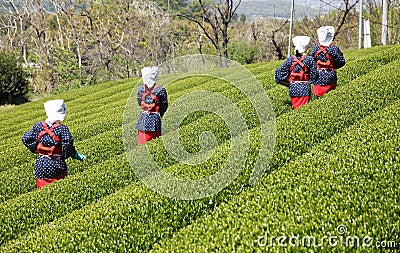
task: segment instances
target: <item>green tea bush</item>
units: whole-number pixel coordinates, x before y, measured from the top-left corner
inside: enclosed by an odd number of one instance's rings
[[[27,75],[18,61],[14,54],[6,51],[1,51],[0,54],[0,105],[9,104],[19,104],[27,102],[27,95],[29,90],[28,85]]]
[[[108,125],[106,130],[93,144],[91,139],[79,143],[94,156],[102,157],[95,163],[77,163],[72,166],[78,172],[39,191],[33,191],[7,200],[0,204],[0,228],[2,252],[10,250],[19,251],[104,251],[108,249],[116,251],[126,248],[144,251],[154,247],[156,243],[163,239],[172,237],[174,233],[203,216],[208,215],[221,204],[230,201],[233,197],[246,191],[247,187],[243,186],[258,157],[259,127],[253,123],[249,133],[252,143],[246,165],[246,169],[236,182],[214,197],[196,201],[184,201],[172,200],[154,193],[137,180],[122,151],[121,138],[112,145],[106,145],[109,141],[105,137],[109,131],[112,138],[120,133]],[[278,136],[276,149],[271,164],[271,171],[277,170],[292,160],[296,159],[323,141],[343,131],[357,121],[361,120],[372,112],[379,110],[398,98],[395,88],[397,73],[394,69],[398,61],[383,67],[376,71],[372,70],[390,62],[390,57],[383,61],[371,61],[367,71],[356,80],[349,78],[346,86],[341,87],[307,106],[295,111],[291,111],[286,88],[277,86],[267,91],[275,108],[282,108],[277,115]],[[239,136],[218,145],[215,156],[207,163],[193,167],[181,165],[170,159],[164,149],[154,149],[155,160],[166,163],[165,170],[178,177],[198,178],[219,169],[230,149],[229,142],[242,141]],[[86,103],[111,94],[108,93],[92,97],[82,89]],[[229,90],[232,98],[237,98],[237,104],[246,105],[247,100]],[[189,132],[191,125],[206,119],[207,115],[186,125]],[[163,140],[159,139],[148,143],[154,148]],[[141,155],[141,149],[137,148],[132,155]],[[74,99],[78,107],[80,98],[71,97],[71,103]],[[83,127],[78,134],[87,135]],[[254,118],[254,112],[250,112],[248,118]],[[111,110],[107,113],[115,114],[118,110]],[[361,85],[367,82],[374,84],[369,86]],[[320,115],[321,107],[326,114]],[[349,72],[357,69],[349,67]],[[105,149],[98,149],[102,144]]]
[[[96,100],[91,98],[82,108],[82,105],[74,106],[73,100],[70,102],[74,107],[70,116],[72,120],[68,121],[68,126],[70,127],[75,139],[77,147],[91,147],[98,144],[97,140],[92,142],[93,136],[107,136],[108,132],[121,125],[121,114],[123,110],[123,103],[130,88],[129,84],[121,84],[124,88],[121,92],[112,95],[106,96],[106,100],[102,98]],[[32,177],[32,173],[29,168],[33,167],[32,159],[34,155],[26,156],[14,155],[16,156],[9,156],[2,161],[5,172],[0,173],[0,178],[7,178],[12,180],[4,189],[0,189],[0,196],[2,201],[12,198],[18,195],[34,189],[34,184],[28,179]],[[248,100],[242,95],[236,95],[241,92],[225,82],[216,82],[208,78],[205,78],[212,91],[222,90],[222,94],[234,101],[241,101],[240,108],[244,114],[250,128],[257,125],[257,119],[254,110],[248,107]],[[206,117],[186,127],[185,131],[189,133],[193,129],[198,129],[199,127],[209,126],[210,117]],[[26,152],[25,148],[21,145],[17,146],[18,147],[5,145],[5,152],[11,154],[16,154]],[[191,91],[204,88],[203,82],[204,76],[198,76],[189,82],[200,84],[189,90]],[[116,88],[112,87],[107,89],[107,93],[102,89],[100,93],[105,94],[101,97],[115,92]],[[85,166],[79,165],[78,172],[94,164],[98,159],[91,159],[90,165]],[[16,141],[19,141],[20,136],[13,133],[7,133],[15,136]],[[194,147],[197,145],[191,142],[190,146]],[[225,113],[226,109],[221,109],[221,113]],[[103,115],[112,115],[108,117],[100,117]],[[196,117],[191,120],[187,122],[196,121]],[[80,107],[85,111],[78,112]],[[113,151],[109,154],[120,154]],[[185,134],[184,136],[194,136],[191,134]],[[19,167],[11,166],[17,163]],[[107,101],[108,105],[102,105]],[[172,91],[172,96],[176,93]],[[109,135],[113,136],[112,131]],[[89,97],[85,96],[86,100]],[[251,114],[251,117],[246,116]],[[27,129],[31,126],[26,126]],[[20,135],[24,134],[21,131]],[[72,165],[77,167],[77,164]],[[105,133],[101,135],[98,134]]]
[[[31,249],[52,250],[59,247],[65,250],[92,250],[96,251],[117,250],[122,247],[140,250],[147,250],[160,240],[164,238],[169,238],[178,230],[193,222],[204,214],[209,212],[230,199],[244,190],[242,187],[247,178],[241,177],[238,182],[229,187],[214,197],[197,201],[184,201],[172,200],[154,193],[139,183],[133,183],[128,187],[93,204],[71,213],[65,217],[46,225],[42,225],[55,219],[44,215],[37,215],[39,210],[32,211],[28,202],[19,202],[18,210],[13,203],[7,207],[4,205],[0,206],[2,216],[2,234],[7,236],[3,243],[27,232],[31,228],[42,224],[41,228],[4,246],[3,251]],[[394,92],[399,78],[397,72],[398,60],[366,75],[344,87],[340,87],[334,92],[308,106],[277,118],[278,134],[277,144],[271,164],[271,171],[277,170],[292,160],[311,150],[313,146],[343,131],[348,127],[374,112],[399,99],[398,93]],[[88,182],[92,180],[89,176],[86,180],[65,179],[48,188],[49,194],[60,186],[59,191],[65,190],[71,181],[71,188],[83,184],[90,188],[93,194],[102,190],[109,191],[108,187],[95,189],[90,185],[98,183],[102,184],[101,180]],[[60,201],[81,203],[83,196],[78,198],[79,192],[69,194],[65,191],[65,199],[61,200],[56,197],[49,202],[55,215],[67,214],[63,211],[69,205],[61,204]],[[127,169],[126,176],[134,174],[123,165],[115,163],[113,169],[116,174]],[[246,165],[247,171],[251,169],[258,154],[251,153]],[[31,223],[27,222],[16,225],[13,221],[14,216],[21,217],[27,217]],[[208,165],[199,169],[196,173],[203,175],[207,175],[209,167]],[[217,153],[222,154],[230,151],[223,143],[218,149]],[[257,136],[258,128],[250,129],[250,136]],[[168,170],[178,173],[181,167],[176,165],[176,169],[172,167]],[[361,85],[367,80],[376,85],[366,86]],[[102,174],[96,173],[98,178],[107,177],[107,173]],[[10,229],[6,224],[13,224],[13,234]],[[319,108],[324,108],[324,115],[320,114]],[[134,151],[139,155],[142,151],[138,150]],[[71,241],[71,235],[77,240]],[[4,203],[11,203],[12,199]],[[216,156],[215,162],[219,162]],[[43,198],[48,197],[44,193]],[[75,196],[74,200],[69,196]]]
[[[377,248],[377,239],[381,242],[396,242],[398,239],[400,223],[399,215],[400,211],[398,190],[400,167],[399,147],[400,133],[399,128],[400,102],[399,98],[392,105],[389,101],[386,107],[361,120],[342,133],[326,140],[313,148],[310,152],[303,155],[265,177],[254,187],[218,207],[211,214],[200,219],[174,234],[173,240],[163,239],[155,244],[152,252],[174,252],[235,251],[239,252],[252,251],[268,251],[309,252],[310,248],[322,252],[375,252],[379,250],[395,250],[395,248]],[[311,245],[303,244],[302,239],[308,237],[316,238],[316,247],[311,240]],[[358,247],[345,240],[350,237],[359,239]],[[371,242],[362,247],[363,238],[372,238]],[[295,236],[292,245],[288,244],[290,236]],[[324,237],[332,236],[331,240],[322,241]],[[339,234],[339,227],[346,230]],[[281,236],[282,242],[277,240]]]

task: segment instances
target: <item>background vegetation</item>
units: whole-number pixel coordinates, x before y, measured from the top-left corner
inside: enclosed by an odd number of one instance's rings
[[[143,0],[119,0],[113,1],[59,0],[37,1],[1,0],[0,32],[0,50],[14,52],[29,76],[31,90],[36,94],[63,91],[68,89],[106,81],[139,76],[141,68],[146,65],[155,65],[181,55],[203,53],[224,55],[218,50],[226,47],[226,54],[230,59],[244,63],[275,61],[286,57],[289,29],[288,17],[273,18],[268,16],[268,9],[264,18],[247,17],[239,8],[232,15],[226,25],[226,35],[219,31],[225,27],[212,28],[212,23],[221,25],[223,17],[218,10],[226,11],[224,2],[175,0],[150,2]],[[299,8],[295,13],[295,20],[293,28],[293,36],[306,34],[312,37],[312,42],[316,41],[316,29],[322,25],[334,25],[337,31],[335,43],[343,49],[358,48],[358,23],[359,15],[356,8],[358,1],[341,0],[329,7],[329,13],[325,10],[315,13],[311,11],[307,12]],[[364,17],[370,19],[371,25],[372,46],[380,45],[381,17],[381,9],[380,2],[369,1],[365,4]],[[397,1],[391,1],[389,10],[389,35],[388,44],[399,43],[400,11]],[[286,4],[282,2],[279,9],[290,9],[281,7]],[[232,6],[233,2],[225,1]],[[248,7],[247,1],[242,3]],[[217,33],[219,38],[212,35]]]

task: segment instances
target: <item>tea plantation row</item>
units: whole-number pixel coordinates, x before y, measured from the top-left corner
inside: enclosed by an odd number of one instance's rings
[[[249,156],[245,161],[246,169],[233,184],[216,196],[196,201],[184,201],[172,200],[154,193],[140,184],[126,160],[121,139],[116,138],[120,133],[121,116],[116,113],[122,109],[129,85],[121,83],[125,88],[119,91],[109,84],[105,85],[101,96],[96,97],[97,92],[90,94],[80,90],[70,97],[65,94],[71,105],[67,102],[70,120],[67,125],[73,130],[77,129],[77,147],[93,157],[93,161],[81,164],[76,162],[71,163],[70,168],[75,167],[69,177],[39,191],[34,190],[34,180],[30,181],[30,185],[22,189],[17,189],[22,181],[29,181],[32,176],[32,163],[26,162],[23,166],[14,168],[11,161],[4,171],[4,180],[15,174],[25,173],[23,179],[8,188],[4,185],[4,197],[10,192],[12,197],[0,204],[2,252],[8,250],[21,251],[52,251],[56,249],[82,251],[113,249],[117,250],[121,247],[145,250],[152,248],[153,244],[163,239],[167,241],[179,231],[204,216],[214,214],[213,210],[221,205],[245,196],[248,188],[243,187],[255,162],[259,156],[258,147],[259,126],[255,124],[250,127],[249,135],[252,139]],[[295,111],[290,110],[286,89],[279,86],[266,90],[277,113],[277,143],[270,167],[271,171],[277,171],[291,165],[286,165],[289,161],[298,159],[320,143],[343,131],[353,124],[360,121],[373,111],[378,111],[398,99],[393,78],[398,78],[395,68],[399,58],[398,48],[388,48],[356,60],[350,61],[339,74],[342,86],[319,101],[313,101],[310,105]],[[192,167],[178,164],[170,158],[164,149],[156,150],[157,161],[166,163],[164,169],[175,176],[195,178],[210,174],[210,168],[218,170],[229,152],[231,142],[244,143],[240,136],[225,141],[224,127],[217,126],[213,132],[218,136],[220,141],[214,155],[207,163]],[[115,119],[111,122],[104,121],[105,127],[91,126],[101,114],[91,117],[98,100],[106,101],[113,93],[120,94],[114,108],[104,107],[103,114]],[[192,136],[193,129],[200,129],[212,116],[206,115],[197,120],[193,119],[180,130],[188,136]],[[247,99],[233,88],[223,88],[221,93],[229,94],[241,109],[246,112]],[[28,119],[26,112],[32,110],[28,107],[20,107],[25,113],[17,113],[19,108],[14,109],[17,122],[21,122],[21,126],[29,128],[33,123],[25,124]],[[8,151],[6,155],[21,152],[19,138],[24,130],[17,131],[10,138],[15,149]],[[1,166],[9,160],[18,163],[18,158],[6,157],[3,152]],[[81,113],[82,121],[72,121],[75,109]],[[255,119],[254,113],[250,110],[246,117],[248,123]],[[139,147],[133,152],[138,156],[144,151]],[[10,121],[6,118],[0,123],[6,125]],[[155,148],[159,140],[148,145]],[[194,80],[201,83],[204,78],[200,77]],[[38,102],[37,111],[44,110]],[[82,106],[78,94],[82,92]],[[192,137],[185,142],[195,141]],[[173,98],[174,90],[169,90]],[[274,73],[272,67],[268,73]],[[40,119],[40,112],[35,116]],[[320,114],[324,107],[324,115]]]
[[[211,213],[173,234],[173,239],[160,239],[153,252],[213,252],[217,251],[228,252],[244,252],[253,249],[260,251],[264,250],[296,252],[309,252],[312,248],[319,252],[376,252],[380,250],[395,250],[394,241],[398,247],[398,236],[400,232],[400,198],[398,194],[400,167],[399,145],[400,135],[399,127],[400,109],[400,100],[397,101],[361,120],[342,133],[326,140],[313,148],[310,152],[298,157],[286,165],[264,177],[256,186],[222,204]],[[340,227],[344,228],[343,232],[337,231]],[[330,236],[332,240],[324,239]]]
[[[167,221],[164,220],[164,223],[166,231],[178,229],[184,227],[189,221],[195,220],[199,217],[205,212],[212,211],[216,204],[227,201],[233,196],[237,193],[237,189],[233,189],[243,184],[239,183],[227,189],[214,199],[208,199],[203,201],[187,202],[173,201],[169,199],[161,197],[152,193],[150,190],[143,188],[143,186],[139,184],[135,183],[128,188],[122,190],[116,194],[109,197],[103,198],[105,199],[93,205],[89,205],[80,210],[76,211],[57,221],[43,227],[45,230],[47,226],[53,228],[60,221],[59,230],[57,230],[62,232],[48,233],[44,233],[39,230],[38,232],[30,236],[31,240],[28,240],[22,236],[21,240],[13,241],[9,242],[13,249],[18,249],[20,243],[29,245],[28,241],[33,242],[32,240],[36,240],[34,235],[41,234],[46,234],[50,241],[43,244],[46,244],[53,248],[61,245],[54,242],[53,242],[51,238],[59,238],[58,236],[64,233],[69,233],[76,230],[88,232],[86,224],[93,224],[93,220],[100,219],[101,221],[101,226],[95,226],[97,230],[101,239],[104,237],[100,234],[107,235],[111,235],[115,232],[117,237],[107,237],[108,239],[113,240],[119,238],[118,233],[121,232],[123,233],[119,236],[129,235],[130,238],[134,238],[141,235],[140,230],[135,231],[140,227],[144,228],[148,228],[148,218],[151,218],[151,220],[155,221],[154,228],[150,228],[147,234],[148,236],[143,238],[143,240],[133,240],[138,242],[137,246],[139,250],[140,249],[145,249],[149,247],[156,240],[157,242],[160,238],[156,236],[164,236],[168,235],[168,232],[162,233],[164,227],[160,226],[159,222],[162,222],[164,210],[166,214],[170,214]],[[380,105],[382,105],[382,101],[390,101],[396,98],[391,98],[390,89],[390,84],[387,95],[382,96],[378,98],[373,98],[374,106],[371,107],[354,114],[352,110],[344,114],[345,116],[349,116],[350,120],[347,122],[341,123],[343,124],[334,128],[329,130],[324,129],[324,131],[320,130],[327,136],[320,135],[319,138],[322,140],[329,137],[332,133],[336,133],[340,131],[347,126],[352,124],[356,120],[364,116],[371,110],[378,110]],[[79,240],[76,242],[88,250],[91,247],[98,249],[113,247],[107,240],[103,241],[96,237],[95,235],[97,232],[93,232],[94,234],[88,233],[82,237],[82,240],[87,242],[88,244],[83,243]],[[126,206],[122,203],[118,201],[111,201],[115,198],[127,198],[133,202],[128,201],[130,208],[134,208],[140,210],[135,216],[135,222],[131,224],[133,222],[129,216],[124,217],[123,213],[127,212],[126,211]],[[343,106],[347,103],[351,103],[354,98],[357,101],[361,101],[368,100],[368,95],[371,95],[371,93],[376,93],[379,88],[376,90],[372,89],[375,87],[368,87],[371,89],[365,89],[368,91],[365,93],[360,92],[360,97],[349,97],[339,104]],[[278,134],[280,131],[279,126],[281,126],[296,119],[300,118],[299,115],[295,115],[299,112],[302,117],[302,110],[298,110],[286,115],[282,115],[286,117],[279,118],[277,123],[278,127]],[[112,161],[109,168],[114,165],[113,170],[119,170],[114,174],[123,174],[124,170],[127,170],[126,166],[128,165],[124,164],[124,160],[121,156],[116,159],[111,159],[115,161],[115,165]],[[46,222],[53,220],[54,215],[63,214],[62,210],[59,213],[56,208],[55,210],[53,205],[44,206],[40,209],[34,211],[45,211],[51,207],[51,211],[46,211],[49,216]],[[67,180],[60,181],[60,183],[54,185],[48,188],[49,194],[51,194],[51,190],[56,189],[60,186],[60,192],[63,190],[68,189],[67,185],[69,180],[74,180],[74,177]],[[86,214],[87,207],[89,210],[93,210],[92,208],[101,210],[98,214],[94,214],[87,222],[77,221],[80,213],[85,217],[90,217],[89,213]],[[101,227],[113,226],[122,227],[127,221],[132,230],[126,228],[121,231],[117,230],[113,232],[106,229],[102,230]],[[128,170],[126,173],[130,173],[130,178],[128,177],[126,181],[120,180],[122,181],[115,180],[115,182],[119,182],[123,186],[127,185],[134,176],[131,171]],[[110,219],[108,223],[106,221],[108,216],[102,216],[106,213],[111,211],[109,210],[117,210],[118,214],[115,214],[115,216],[109,216]],[[283,164],[287,162],[288,158],[284,156],[277,159],[277,163],[271,163],[274,164],[278,164],[275,166],[279,167],[279,161]],[[279,153],[285,153],[287,149],[279,148],[279,138],[276,144],[278,144],[277,149],[274,154]],[[293,147],[293,157],[297,157],[302,153],[306,152],[307,149],[300,152],[300,154],[297,152],[296,147]],[[307,147],[311,147],[314,144],[318,143],[318,138],[315,140],[309,140],[309,143],[303,142],[300,144],[311,144]],[[317,112],[311,110],[312,107],[310,103],[310,107],[304,108],[303,111],[311,113],[317,114]],[[316,102],[325,101],[332,97],[335,98],[335,95],[339,96],[344,94],[337,94],[334,95],[328,94],[332,96],[325,98]],[[107,174],[103,174],[100,181],[107,179],[112,182],[114,179],[107,178]],[[131,239],[126,241],[122,240],[121,242],[125,247],[131,243]],[[150,200],[147,200],[141,204],[135,205],[135,207],[131,207],[132,203],[142,202],[143,200],[150,198]],[[31,221],[30,229],[38,225],[43,223],[35,223],[35,221]],[[288,130],[283,133],[288,133],[296,129],[296,127],[288,127]],[[153,215],[147,216],[147,213],[151,210],[158,211]],[[347,91],[343,88],[343,93],[347,94],[351,90],[355,87],[349,87]],[[221,148],[222,152],[228,150],[227,147],[222,144],[219,148]],[[201,173],[207,174],[208,165],[204,167]],[[353,86],[360,86],[363,80],[358,80]],[[107,188],[107,185],[99,190],[109,191],[114,191]],[[288,137],[283,143],[288,142],[286,143],[290,144],[292,140]],[[173,222],[174,219],[176,219],[176,226],[171,226],[169,222]],[[54,202],[60,201],[60,199],[57,199],[57,194],[54,194]],[[67,205],[62,205],[61,203],[60,208],[61,209],[68,209]],[[78,245],[71,244],[71,248],[77,249]],[[65,245],[66,241],[68,241],[67,236],[65,241],[61,240],[60,243]],[[173,213],[178,214],[177,217],[172,218],[171,215]],[[257,136],[257,129],[254,129],[254,135],[249,136]],[[366,75],[365,80],[371,80],[370,76]],[[319,119],[317,118],[316,123],[324,123]],[[251,161],[247,161],[247,167],[250,167]],[[90,240],[92,242],[98,242],[99,245],[94,244],[90,244]],[[122,165],[120,166],[117,162],[122,159]],[[43,197],[46,197],[46,192],[44,191],[39,192],[44,194]],[[32,214],[29,210],[30,215],[26,215],[33,219]],[[333,104],[338,105],[329,100],[329,105]],[[136,229],[132,229],[132,226],[136,226],[135,224],[138,224]],[[336,110],[334,108],[330,108],[332,112]],[[377,79],[381,79],[382,77],[378,75]],[[303,129],[302,125],[297,129]],[[84,184],[85,179],[80,182]],[[305,120],[301,120],[305,125]],[[92,171],[88,170],[87,172],[88,174]],[[42,203],[47,203],[44,199]],[[138,150],[138,155],[140,154],[140,150]],[[100,167],[104,169],[104,166],[98,166]],[[79,203],[81,201],[77,200],[75,201]],[[77,233],[77,238],[79,237],[79,233]],[[388,65],[389,70],[391,65]],[[278,135],[281,136],[288,136],[286,135]],[[109,175],[112,178],[113,174]],[[91,179],[91,176],[86,179]],[[161,200],[162,205],[159,204]],[[120,217],[121,221],[117,219]],[[28,247],[35,247],[31,245]],[[42,247],[44,245],[37,245]],[[288,146],[287,144],[282,147]],[[241,180],[245,180],[242,177]],[[106,205],[103,203],[109,203]],[[69,223],[68,220],[72,220]],[[154,233],[150,233],[151,230]],[[91,182],[87,183],[90,185]],[[80,205],[85,205],[84,203]],[[317,103],[314,105],[317,106]],[[170,169],[173,171],[173,168]],[[68,224],[72,224],[71,226]],[[12,228],[16,228],[15,226]],[[172,235],[170,234],[168,237]],[[128,196],[133,195],[135,196]],[[144,198],[142,197],[147,196]],[[395,63],[398,64],[398,62]],[[304,139],[301,140],[304,141]],[[180,168],[180,166],[177,167]],[[190,170],[190,168],[187,169]],[[135,194],[132,193],[135,192]]]

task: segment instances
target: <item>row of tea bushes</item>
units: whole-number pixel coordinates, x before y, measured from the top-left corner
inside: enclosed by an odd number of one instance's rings
[[[215,197],[198,201],[176,201],[153,193],[139,184],[133,183],[131,186],[94,204],[72,213],[52,223],[43,226],[35,232],[10,243],[6,248],[18,250],[40,247],[61,247],[65,250],[82,248],[96,250],[117,249],[122,246],[146,250],[154,243],[162,239],[171,237],[176,230],[182,228],[217,207],[220,203],[229,201],[234,195],[238,193],[238,189],[227,188]],[[375,111],[379,110],[388,104],[399,99],[399,94],[394,91],[399,78],[397,71],[398,62],[393,62],[360,78],[326,97],[305,107],[282,116],[277,120],[278,136],[276,148],[271,164],[271,170],[275,170],[285,165],[288,161],[293,160],[310,150],[314,146],[331,137],[343,131],[348,127]],[[367,80],[375,84],[374,86],[360,86]],[[249,171],[252,164],[249,160],[246,164]],[[27,215],[31,211],[24,209],[22,215]],[[318,108],[325,108],[323,117]],[[75,236],[77,241],[71,242],[70,236]],[[257,134],[257,127],[249,132]],[[96,223],[96,230],[91,230],[92,225]],[[68,179],[57,185],[67,184]],[[115,164],[115,169],[122,168]],[[377,92],[381,96],[374,96]],[[56,208],[55,213],[60,213]],[[296,136],[302,136],[296,140]]]
[[[98,141],[92,141],[93,138],[103,138],[92,135],[93,133],[100,134],[107,136],[109,132],[121,125],[121,118],[120,114],[123,110],[122,104],[130,88],[130,84],[123,84],[125,88],[119,94],[110,96],[114,102],[104,106],[105,110],[95,110],[97,101],[102,101],[102,97],[98,97],[98,100],[93,99],[93,102],[88,104],[91,108],[84,111],[86,115],[79,115],[82,117],[73,117],[77,114],[72,114],[73,120],[69,121],[68,125],[75,138],[77,148],[83,152],[92,149],[93,145],[98,145]],[[6,170],[0,174],[0,177],[11,179],[11,183],[6,186],[4,190],[0,188],[0,194],[2,201],[15,197],[17,195],[34,189],[34,184],[29,179],[32,173],[31,169],[33,166],[33,155],[29,156],[19,155],[27,152],[23,145],[18,145],[14,146],[7,146],[6,154],[11,154],[1,162]],[[243,96],[238,96],[235,94],[240,94],[240,90],[233,88],[232,85],[222,88],[222,92],[226,97],[231,98],[234,102],[239,99],[247,101]],[[200,76],[193,79],[188,83],[196,83],[201,84],[193,87],[191,90],[202,89],[202,83],[213,83],[213,80],[208,79]],[[96,160],[91,159],[91,163],[85,163],[85,165],[80,165],[80,171],[94,165]],[[253,113],[246,103],[241,103],[242,109],[245,113]],[[208,122],[209,118],[205,118],[195,124],[200,125]],[[213,86],[218,88],[226,84],[220,82]],[[254,118],[246,118],[248,123],[252,123]],[[96,154],[85,153],[91,157],[99,156]],[[20,137],[18,134],[14,140],[20,142]],[[106,153],[115,154],[113,149]],[[105,93],[103,89],[101,94],[109,95],[109,93]],[[103,145],[107,145],[107,142],[103,142]],[[110,136],[115,136],[111,132]],[[105,118],[104,115],[110,115]],[[27,183],[18,183],[22,181]],[[74,166],[78,165],[75,162]],[[15,167],[16,163],[19,166]],[[113,141],[108,144],[111,145]],[[23,186],[30,186],[26,188]]]
[[[256,185],[227,203],[223,203],[210,214],[200,219],[174,234],[172,239],[163,239],[157,242],[152,252],[196,252],[233,251],[238,252],[259,251],[309,252],[313,250],[320,252],[359,252],[396,251],[400,229],[400,201],[398,193],[400,166],[399,146],[400,134],[400,99],[391,104],[388,100],[386,107],[359,121],[344,132],[324,141],[305,154],[266,176]]]

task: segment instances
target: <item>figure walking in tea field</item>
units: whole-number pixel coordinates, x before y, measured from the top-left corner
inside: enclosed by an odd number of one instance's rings
[[[297,36],[292,39],[295,49],[295,54],[289,57],[280,67],[275,70],[275,82],[288,87],[293,109],[296,109],[308,103],[311,96],[311,84],[317,80],[318,74],[315,61],[312,56],[307,56],[305,53],[311,38],[307,36]]]
[[[314,47],[311,52],[311,56],[313,56],[316,62],[319,75],[318,80],[314,83],[313,92],[317,97],[319,97],[330,91],[335,89],[337,84],[337,75],[336,70],[344,66],[346,62],[342,52],[337,46],[331,44],[334,38],[334,26],[324,26],[317,29],[318,39],[318,43]]]
[[[66,113],[66,106],[63,99],[58,100],[51,100],[44,103],[44,106],[47,117],[48,118],[44,121],[37,122],[28,132],[23,135],[22,140],[23,144],[32,152],[38,154],[36,159],[35,172],[36,182],[39,189],[45,185],[53,183],[55,181],[66,177],[68,173],[67,165],[65,160],[70,157],[82,161],[86,159],[86,157],[75,150],[73,138],[68,127],[60,123],[64,120]]]
[[[161,119],[166,111],[168,107],[168,102],[167,93],[164,87],[156,85],[156,82],[158,78],[158,68],[154,66],[149,66],[151,67],[146,67],[141,70],[142,74],[143,86],[140,86],[138,90],[137,97],[138,104],[142,109],[136,127],[138,131],[138,144],[141,145],[146,143],[152,139],[158,137],[162,135],[162,124]]]

